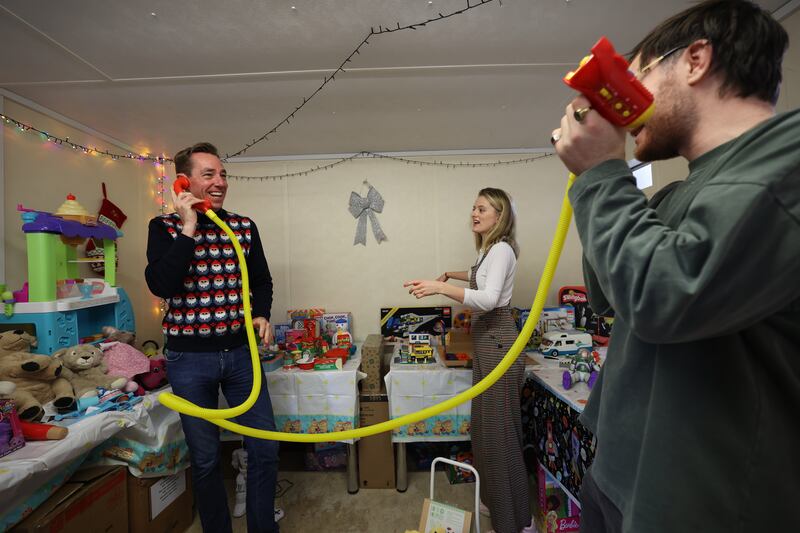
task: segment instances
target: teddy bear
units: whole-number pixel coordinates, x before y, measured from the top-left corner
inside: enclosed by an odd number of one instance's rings
[[[30,352],[30,349],[37,346],[37,338],[20,329],[17,330],[9,331],[0,333],[0,355],[11,352]]]
[[[97,394],[97,387],[108,389],[120,389],[127,384],[128,379],[123,376],[111,376],[106,373],[106,366],[103,360],[103,352],[95,346],[90,344],[81,344],[58,350],[51,355],[54,359],[62,362],[64,366],[64,375],[72,385],[78,398],[89,397]]]
[[[130,345],[133,345],[135,340],[135,333],[128,331],[118,329],[112,326],[104,326],[101,331],[106,338],[103,342],[119,342]]]
[[[49,356],[24,352],[9,352],[0,355],[0,381],[10,381],[16,385],[16,389],[13,393],[12,397],[17,405],[19,417],[23,420],[30,421],[39,419],[44,415],[43,405],[53,400],[55,406],[59,408],[67,408],[75,402],[75,396],[72,385],[64,376],[64,369],[61,361],[55,360]]]

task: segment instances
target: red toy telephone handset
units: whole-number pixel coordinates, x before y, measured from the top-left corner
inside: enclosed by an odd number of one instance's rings
[[[566,84],[580,92],[591,102],[593,108],[609,121],[619,126],[634,129],[644,124],[651,116],[654,108],[652,95],[629,69],[629,65],[626,59],[616,53],[613,46],[606,37],[601,37],[591,50],[592,54],[584,58],[576,70],[568,73],[563,79]]]
[[[176,194],[189,190],[190,184],[189,179],[184,176],[178,176],[173,184],[173,189]],[[193,205],[194,209],[201,213],[205,213],[207,211],[212,208],[210,200],[204,198],[202,201]]]

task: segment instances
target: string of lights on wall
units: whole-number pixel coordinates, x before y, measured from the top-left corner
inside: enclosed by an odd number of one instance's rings
[[[335,80],[336,75],[346,72],[345,65],[351,62],[354,56],[360,54],[360,50],[366,45],[373,36],[407,30],[415,30],[420,27],[424,27],[428,24],[449,18],[492,2],[496,0],[466,0],[466,7],[446,14],[438,13],[438,17],[433,17],[417,23],[401,26],[398,21],[394,27],[390,26],[383,27],[379,25],[377,30],[373,27],[360,43],[356,47],[329,76],[325,76],[324,80],[310,96],[304,97],[302,103],[297,106],[271,129],[258,138],[254,139],[239,150],[231,154],[226,154],[223,160],[242,155],[253,146],[267,139],[269,135],[276,133],[279,128],[289,123],[292,118],[327,85]],[[498,0],[499,5],[502,5],[502,0]]]
[[[305,170],[276,175],[252,176],[228,175],[228,179],[251,180],[276,180],[299,176],[304,176],[315,172],[327,170],[344,163],[360,158],[374,158],[387,159],[422,166],[437,166],[450,168],[483,167],[490,167],[529,163],[554,154],[544,153],[529,157],[511,160],[478,163],[474,162],[452,161],[421,161],[398,156],[394,156],[367,151],[361,151],[328,164],[315,166]],[[7,126],[16,128],[22,132],[31,132],[40,136],[43,141],[72,147],[76,151],[89,155],[109,157],[115,160],[122,158],[140,161],[149,161],[161,167],[159,171],[160,176],[157,180],[156,189],[159,204],[163,213],[166,206],[164,181],[168,179],[164,174],[163,165],[174,162],[170,158],[129,153],[125,154],[117,154],[92,148],[71,142],[68,137],[63,139],[21,122],[0,113],[0,121]]]
[[[529,163],[554,155],[554,152],[542,153],[529,157],[510,160],[504,160],[489,162],[469,162],[421,161],[398,156],[394,156],[366,151],[362,151],[328,164],[318,166],[305,170],[276,175],[252,176],[228,175],[228,179],[243,180],[279,180],[285,178],[307,175],[316,172],[326,170],[350,161],[361,158],[371,158],[386,159],[414,165],[427,166],[437,166],[450,168],[481,167],[491,167]]]
[[[65,145],[70,147],[74,150],[89,155],[107,157],[113,160],[126,159],[141,161],[149,161],[158,164],[163,164],[166,162],[172,162],[172,159],[162,156],[129,153],[117,153],[106,150],[99,150],[95,147],[91,147],[72,142],[68,137],[62,138],[12,118],[4,114],[0,114],[0,120],[5,126],[16,128],[22,132],[32,133],[40,136],[43,141],[59,145]]]

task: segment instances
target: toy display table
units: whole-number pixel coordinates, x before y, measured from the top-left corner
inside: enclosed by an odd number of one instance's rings
[[[155,394],[149,394],[130,411],[111,411],[84,418],[69,426],[69,435],[63,440],[29,442],[22,448],[0,459],[0,531],[4,531],[22,519],[23,515],[39,506],[85,462],[128,465],[134,475],[166,475],[186,467],[186,447],[177,413],[161,406]],[[114,445],[126,450],[116,458],[113,454],[105,455],[104,451],[113,450]],[[123,448],[125,442],[136,442],[136,448]],[[168,456],[163,450],[179,450]]]
[[[359,370],[361,359],[360,355],[349,359],[341,370],[307,371],[296,369],[280,369],[265,373],[278,431],[290,432],[321,433],[351,429],[358,427],[358,381],[367,376]],[[348,492],[353,493],[358,491],[357,459],[356,448],[353,440],[347,440],[348,460],[347,464]]]
[[[577,383],[569,390],[563,389],[562,376],[565,368],[559,366],[559,360],[546,359],[536,351],[528,355],[534,363],[526,366],[526,380],[523,389],[523,402],[522,406],[524,443],[526,449],[532,448],[539,463],[577,500],[583,475],[593,461],[596,443],[594,436],[577,420],[588,399],[590,391],[585,382]],[[600,348],[601,356],[604,357],[605,348]]]
[[[429,364],[400,364],[392,361],[389,373],[384,377],[389,400],[389,417],[396,418],[432,406],[448,399],[471,387],[472,369],[448,368],[440,362],[437,354],[437,362]],[[466,402],[434,417],[393,430],[392,441],[397,443],[397,489],[402,492],[407,489],[407,473],[406,442],[456,441],[470,440],[469,430],[471,407],[471,402]]]

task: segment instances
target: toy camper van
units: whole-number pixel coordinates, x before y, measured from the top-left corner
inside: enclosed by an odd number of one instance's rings
[[[542,341],[539,347],[539,351],[546,357],[551,358],[556,358],[563,355],[572,355],[576,354],[580,346],[592,346],[592,338],[590,334],[582,331],[572,330],[565,331],[559,330],[552,330],[543,334]]]

